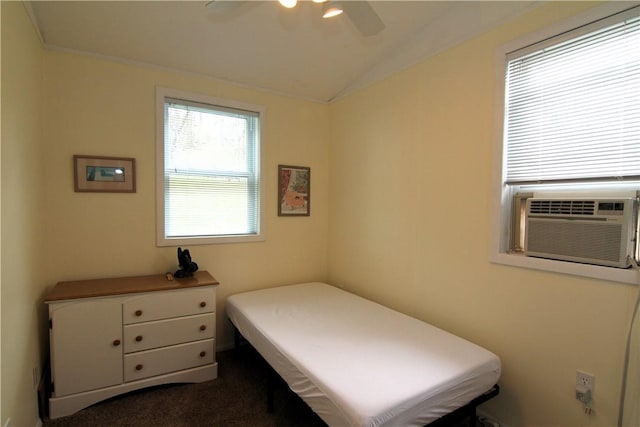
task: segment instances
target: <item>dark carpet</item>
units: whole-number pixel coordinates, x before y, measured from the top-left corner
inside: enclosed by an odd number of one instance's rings
[[[116,427],[139,426],[168,427],[231,426],[318,427],[326,425],[307,405],[283,384],[275,387],[273,413],[267,413],[266,383],[267,379],[267,366],[263,359],[251,348],[247,346],[239,349],[217,353],[218,369],[218,376],[216,380],[195,384],[178,384],[161,386],[135,391],[103,401],[69,416],[43,422],[44,427],[90,427],[111,426]]]

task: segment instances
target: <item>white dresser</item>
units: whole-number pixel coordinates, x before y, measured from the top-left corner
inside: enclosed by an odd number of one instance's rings
[[[52,392],[49,402],[49,418],[66,416],[97,402],[116,395],[149,386],[168,383],[208,381],[217,378],[217,364],[215,358],[215,335],[216,288],[218,283],[207,271],[198,271],[190,278],[169,280],[163,275],[91,280],[58,283],[45,300],[49,307],[50,345]]]

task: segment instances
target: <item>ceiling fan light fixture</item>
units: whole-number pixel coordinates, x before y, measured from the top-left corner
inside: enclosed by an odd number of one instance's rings
[[[343,13],[343,10],[340,4],[335,2],[326,2],[323,6],[323,18],[329,18],[337,16]]]
[[[327,1],[328,0],[312,0],[314,4],[315,3],[323,3]]]
[[[292,8],[296,6],[297,4],[297,0],[278,0],[280,4],[286,8]]]

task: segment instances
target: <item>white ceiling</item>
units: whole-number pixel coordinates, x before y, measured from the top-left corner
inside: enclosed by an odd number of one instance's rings
[[[251,87],[322,102],[328,102],[416,63],[427,57],[487,30],[530,9],[536,4],[532,1],[370,1],[386,28],[375,36],[363,37],[345,14],[331,19],[321,19],[322,6],[308,1],[300,1],[295,9],[285,9],[274,1],[259,1],[247,2],[226,14],[217,14],[206,7],[207,1],[42,1],[28,2],[32,17],[47,48],[81,52],[201,74]]]

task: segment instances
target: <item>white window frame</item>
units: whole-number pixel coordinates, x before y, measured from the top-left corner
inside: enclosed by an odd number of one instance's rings
[[[562,22],[519,38],[496,49],[496,148],[494,160],[492,215],[490,249],[490,259],[492,263],[605,280],[633,284],[638,284],[638,273],[633,269],[624,269],[531,257],[509,252],[510,228],[513,194],[503,187],[503,151],[504,137],[505,85],[507,58],[509,53],[576,29],[628,9],[639,3],[609,3],[595,7]],[[615,190],[621,192],[627,191],[631,194],[638,188],[637,184],[624,184],[615,186]],[[601,190],[612,190],[612,186]]]
[[[232,243],[258,242],[266,240],[265,223],[265,196],[266,180],[265,171],[266,147],[264,135],[265,123],[265,107],[189,92],[162,87],[156,87],[156,94],[156,226],[157,235],[156,242],[158,247]],[[201,236],[174,238],[167,238],[165,232],[165,186],[164,149],[165,145],[164,124],[164,114],[165,102],[166,98],[180,99],[197,103],[255,112],[259,114],[259,153],[260,157],[259,164],[259,209],[258,230],[256,234],[244,235],[214,236]]]

